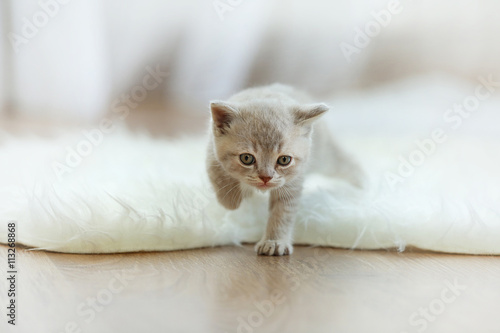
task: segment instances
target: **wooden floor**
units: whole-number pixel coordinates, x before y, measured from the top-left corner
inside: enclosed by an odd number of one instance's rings
[[[0,332],[222,332],[500,332],[498,317],[500,297],[500,258],[490,257],[436,254],[419,252],[355,251],[323,248],[297,247],[293,255],[288,257],[256,257],[251,245],[240,247],[224,247],[171,252],[104,255],[73,255],[22,250],[19,254],[18,295],[18,326],[9,328],[3,314]],[[6,247],[2,245],[0,263],[6,263]],[[1,299],[6,300],[6,290],[2,283]]]

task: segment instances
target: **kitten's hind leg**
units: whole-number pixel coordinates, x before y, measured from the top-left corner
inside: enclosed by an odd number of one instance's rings
[[[335,141],[330,133],[328,128],[325,123],[319,122],[315,127],[313,133],[313,143],[311,149],[311,155],[309,167],[309,172],[317,172],[325,175],[331,177],[344,179],[354,186],[361,189],[366,186],[366,174],[357,161],[341,148]]]

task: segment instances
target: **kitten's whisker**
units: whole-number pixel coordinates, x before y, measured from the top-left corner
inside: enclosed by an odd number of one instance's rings
[[[293,201],[293,197],[289,191],[287,191],[289,190],[285,188],[283,189],[286,194],[286,203],[290,205],[291,205]]]
[[[222,199],[222,202],[226,197],[226,195],[227,197],[229,193],[237,187],[239,186],[239,183],[236,183],[224,196]]]
[[[225,185],[217,190],[217,192],[219,192],[225,188],[231,185],[233,185],[233,183],[229,183]]]
[[[278,194],[280,199],[286,202],[287,199],[286,194],[286,193],[283,188],[278,188],[277,191],[278,189]]]
[[[285,203],[289,205],[293,205],[295,198],[295,197],[290,191],[290,190],[285,187],[279,188],[282,189],[284,195],[284,199]],[[280,191],[279,193],[281,193]]]

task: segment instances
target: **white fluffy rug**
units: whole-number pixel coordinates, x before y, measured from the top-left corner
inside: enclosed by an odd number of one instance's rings
[[[461,82],[444,77],[424,77],[386,86],[372,91],[330,98],[329,104],[335,109],[327,118],[331,128],[343,146],[360,160],[370,179],[367,191],[359,192],[344,182],[315,175],[308,178],[295,228],[295,243],[361,249],[397,248],[401,250],[408,246],[443,252],[481,254],[500,254],[500,187],[499,98],[494,96],[480,102],[478,109],[462,120],[445,118],[447,110],[474,94],[475,84]],[[259,194],[235,211],[227,211],[218,204],[208,184],[204,170],[205,143],[203,138],[175,140],[154,139],[145,134],[132,134],[124,130],[105,135],[103,141],[76,167],[60,181],[54,176],[53,161],[64,162],[68,147],[74,148],[85,138],[81,133],[50,138],[0,136],[0,242],[6,242],[7,221],[18,221],[18,242],[34,248],[73,253],[100,253],[183,249],[258,241],[266,224],[267,206],[266,196]],[[446,139],[433,148],[429,141],[421,149],[415,142],[429,139],[436,130],[441,130]],[[401,166],[401,159],[413,159],[413,165]]]

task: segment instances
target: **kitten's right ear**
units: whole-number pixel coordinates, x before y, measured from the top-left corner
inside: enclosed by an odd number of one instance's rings
[[[326,112],[330,109],[326,104],[322,103],[317,104],[301,105],[294,110],[295,119],[295,123],[299,125],[309,125],[318,119]]]
[[[210,101],[210,106],[213,122],[216,128],[223,134],[225,133],[226,129],[228,129],[236,114],[237,110],[232,106],[225,102],[221,101]]]

